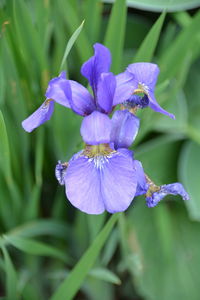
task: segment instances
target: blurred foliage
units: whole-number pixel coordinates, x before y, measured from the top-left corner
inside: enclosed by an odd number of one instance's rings
[[[97,0],[87,0],[81,1],[65,0],[49,1],[14,0],[6,1],[1,0],[0,5],[0,144],[0,246],[1,250],[0,263],[1,299],[11,300],[20,299],[27,300],[50,299],[54,300],[75,299],[113,300],[117,299],[178,300],[199,300],[199,286],[200,244],[198,239],[200,230],[200,189],[199,185],[200,121],[200,34],[200,12],[196,9],[191,12],[183,10],[196,7],[200,4],[198,0],[184,1],[133,1],[117,0],[113,5]],[[156,91],[157,100],[163,107],[176,115],[175,121],[154,112],[147,108],[139,113],[141,120],[141,129],[134,145],[135,157],[141,160],[147,173],[158,184],[181,181],[189,192],[191,200],[185,204],[179,197],[169,196],[156,207],[152,209],[146,207],[143,196],[136,198],[127,212],[123,214],[92,216],[86,215],[74,209],[66,200],[63,188],[58,185],[54,177],[54,168],[58,159],[67,160],[83,146],[79,131],[81,118],[65,108],[57,106],[52,120],[29,135],[21,128],[21,121],[36,109],[44,99],[44,93],[50,78],[57,76],[61,66],[67,66],[68,77],[87,84],[80,74],[81,64],[92,55],[92,44],[98,41],[110,47],[113,57],[112,69],[115,73],[123,71],[127,64],[136,61],[152,61],[158,63],[161,71]],[[182,10],[179,12],[159,14],[137,10],[133,7],[156,11],[161,11],[166,8],[170,11]]]

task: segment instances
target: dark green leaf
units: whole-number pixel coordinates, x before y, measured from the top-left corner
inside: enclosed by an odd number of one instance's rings
[[[151,61],[158,42],[163,23],[165,18],[166,12],[163,12],[152,27],[139,48],[134,58],[133,62],[149,62]]]

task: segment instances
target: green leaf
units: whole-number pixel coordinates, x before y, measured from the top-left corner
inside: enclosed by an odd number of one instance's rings
[[[103,224],[104,224],[105,219],[106,215],[105,212],[104,214],[98,215],[87,215],[87,219],[90,235],[90,240],[93,241],[93,240],[97,235],[101,229]]]
[[[173,11],[185,10],[194,8],[199,7],[199,1],[197,0],[176,0],[172,1],[166,0],[159,1],[161,0],[127,0],[127,5],[130,7],[137,8],[143,10],[155,11],[156,12],[162,11],[165,9],[170,12]],[[114,0],[107,0],[103,2],[114,2]]]
[[[51,299],[52,300],[64,300],[62,299],[68,300],[73,299],[73,298],[81,286],[84,280],[88,273],[98,256],[100,252],[100,251],[104,244],[114,225],[118,218],[119,214],[114,214],[109,220],[107,223],[98,235],[92,244],[79,261],[69,275],[61,284],[53,295]]]
[[[179,176],[185,187],[190,196],[190,200],[185,202],[187,208],[190,216],[192,220],[200,221],[200,188],[198,178],[199,178],[200,162],[199,157],[200,149],[200,145],[193,142],[187,142],[184,146],[180,157],[179,164]]]
[[[112,233],[112,234],[108,240],[107,241],[105,246],[103,250],[101,261],[103,265],[107,265],[111,260],[115,252],[119,242],[119,236],[117,228],[115,228]]]
[[[80,23],[78,14],[77,13],[73,6],[71,5],[70,1],[61,0],[57,2],[58,8],[63,17],[63,18],[67,25],[68,29],[70,32],[70,34],[73,34],[74,30],[78,27]],[[92,53],[92,51],[87,35],[86,35],[84,30],[82,30],[82,31],[78,40],[77,39],[76,48],[77,50],[82,63],[90,57]]]
[[[84,16],[86,21],[85,25],[85,29],[89,38],[91,43],[93,44],[97,39],[99,35],[99,31],[101,23],[102,18],[102,14],[103,4],[99,3],[99,0],[87,0],[84,2],[86,2],[84,6],[85,10],[85,14]]]
[[[70,229],[68,227],[65,223],[58,220],[51,219],[45,220],[47,219],[37,219],[37,220],[23,224],[15,228],[7,233],[6,235],[12,236],[27,237],[29,238],[38,236],[47,235],[58,237],[66,239],[66,238],[69,234]]]
[[[60,67],[60,73],[63,70],[65,62],[70,51],[78,37],[83,27],[85,20],[81,23],[81,24],[76,30],[70,38],[67,44],[64,54]]]
[[[10,155],[8,138],[5,124],[3,115],[1,111],[0,112],[0,139],[1,143],[0,152],[0,167],[3,173],[4,174],[6,175],[6,179],[9,180],[10,175],[11,177],[10,159]]]
[[[166,12],[163,12],[154,24],[142,43],[135,56],[133,62],[150,62],[152,59],[155,49],[157,45],[160,34],[163,24],[165,18]]]
[[[195,46],[198,39],[199,30],[198,29],[200,25],[200,12],[197,12],[188,26],[181,31],[174,41],[162,55],[160,60],[159,63],[160,66],[162,71],[159,77],[159,79],[161,82],[169,78],[171,78],[181,71],[181,70],[184,65],[185,60],[188,56],[189,55],[193,56],[192,55],[195,50]]]
[[[122,59],[122,54],[123,50],[125,33],[126,19],[126,0],[116,0],[114,4],[113,5],[111,15],[109,19],[109,23],[107,28],[106,35],[104,42],[104,43],[110,50],[112,54],[112,70],[115,74],[116,73],[120,72]]]
[[[3,235],[3,238],[9,243],[18,249],[24,252],[29,254],[43,256],[47,256],[54,257],[60,259],[65,262],[66,262],[68,258],[64,253],[57,249],[47,245],[41,242],[36,241],[32,239],[23,238],[18,236],[18,237]]]
[[[121,283],[121,281],[119,277],[115,274],[109,270],[104,268],[96,268],[92,269],[89,273],[89,275],[100,280],[101,280],[115,284],[120,285]]]
[[[129,270],[134,274],[134,285],[137,289],[137,292],[146,299],[163,300],[175,300],[179,299],[186,300],[199,298],[199,288],[200,280],[198,275],[199,271],[200,257],[198,234],[200,229],[200,223],[189,221],[184,205],[179,200],[177,203],[174,201],[165,206],[166,199],[165,200],[156,207],[152,209],[146,208],[144,202],[140,201],[135,206],[129,213],[130,228],[129,239],[129,245],[131,249],[131,253],[137,255],[141,263],[140,268],[136,270],[135,265],[129,263]],[[163,216],[165,219],[165,225],[163,222]]]
[[[8,300],[19,299],[19,296],[17,292],[17,274],[8,252],[7,251],[5,247],[2,247],[5,263],[6,281],[6,295],[7,295],[6,299]]]

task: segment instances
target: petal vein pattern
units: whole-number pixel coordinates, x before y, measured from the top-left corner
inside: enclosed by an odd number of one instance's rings
[[[84,156],[80,156],[75,160],[70,163],[66,173],[65,182],[66,190],[66,194],[70,202],[76,207],[80,209],[80,210],[89,214],[99,214],[106,210],[111,213],[113,213],[126,210],[132,201],[136,192],[137,180],[134,171],[131,158],[117,152],[116,152],[106,156],[98,156],[91,158]]]

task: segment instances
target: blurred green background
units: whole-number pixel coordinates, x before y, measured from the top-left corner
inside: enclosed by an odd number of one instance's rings
[[[97,0],[35,0],[0,0],[0,9],[0,149],[0,299],[13,300],[17,299],[30,300],[46,299],[57,300],[83,299],[106,300],[199,300],[200,296],[200,134],[200,21],[200,0],[176,0],[172,1],[146,0],[116,0],[114,4]],[[83,146],[79,131],[81,118],[70,111],[57,105],[52,119],[31,134],[26,133],[21,126],[21,121],[34,111],[44,100],[44,94],[49,80],[59,74],[61,63],[64,57],[63,69],[67,69],[69,78],[77,80],[86,86],[86,82],[80,74],[80,65],[93,54],[92,44],[99,41],[110,48],[113,57],[112,72],[117,73],[122,72],[129,63],[140,61],[151,61],[158,64],[161,71],[156,90],[157,101],[166,109],[176,115],[175,121],[154,112],[148,108],[140,112],[141,122],[140,132],[133,146],[135,157],[141,160],[146,172],[158,184],[170,183],[178,181],[182,182],[192,199],[185,203],[178,197],[169,196],[156,207],[152,209],[146,207],[144,197],[135,198],[130,208],[123,214],[93,216],[84,214],[73,208],[66,199],[63,187],[59,186],[54,176],[54,169],[58,159],[66,161]]]

